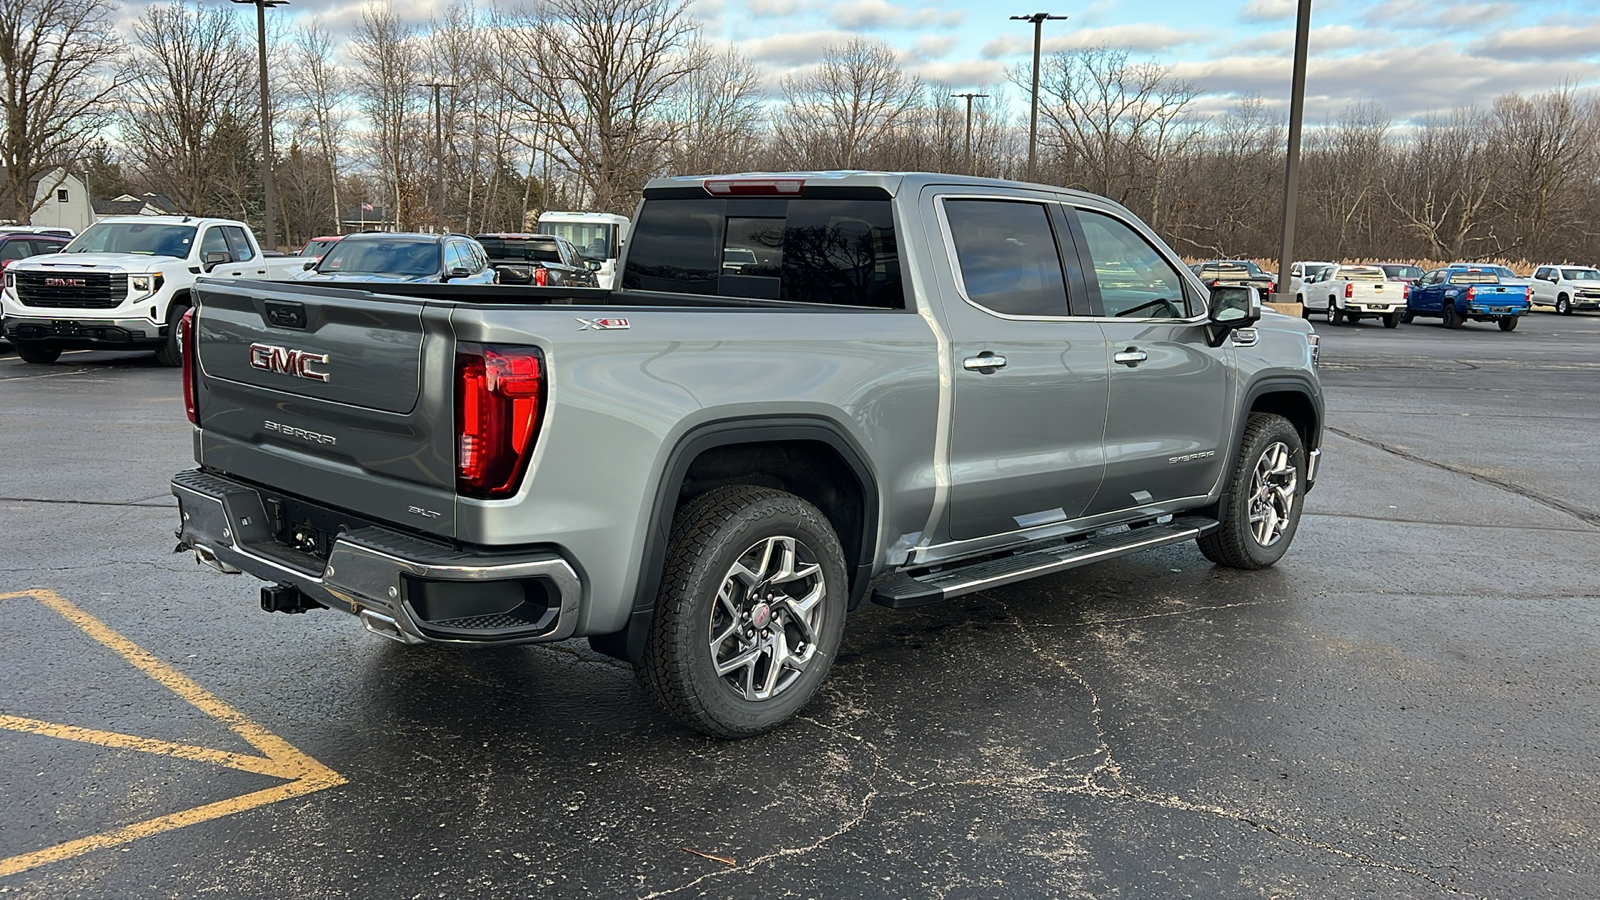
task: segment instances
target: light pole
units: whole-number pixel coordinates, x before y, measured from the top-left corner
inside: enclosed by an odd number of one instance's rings
[[[972,146],[972,123],[973,99],[978,98],[989,98],[988,94],[968,93],[959,93],[952,96],[966,99],[965,151],[968,175],[975,175]]]
[[[441,90],[445,88],[453,88],[457,85],[451,83],[433,82],[420,85],[420,86],[433,88],[433,105],[435,140],[434,145],[435,167],[435,214],[441,229],[444,229],[444,184],[442,166],[442,135]]]
[[[1010,16],[1011,20],[1031,22],[1034,26],[1033,63],[1032,72],[1030,130],[1027,179],[1032,182],[1036,177],[1036,165],[1038,110],[1038,97],[1040,73],[1040,57],[1042,30],[1042,23],[1051,20],[1064,20],[1069,17],[1040,12],[1023,16]]]
[[[264,193],[263,227],[262,242],[265,249],[276,249],[275,211],[277,203],[272,164],[273,152],[265,35],[265,8],[288,5],[289,0],[232,0],[232,2],[255,6],[257,14],[259,79],[262,136],[261,175]]]
[[[1289,295],[1297,198],[1297,184],[1302,126],[1311,0],[1299,0],[1298,5],[1290,107],[1278,279],[1276,288],[1278,301],[1282,301]]]

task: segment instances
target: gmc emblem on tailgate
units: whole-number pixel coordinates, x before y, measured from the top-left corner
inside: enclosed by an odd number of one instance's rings
[[[249,346],[249,362],[252,367],[266,371],[324,382],[329,380],[328,372],[312,369],[312,365],[327,365],[330,355],[258,343]]]

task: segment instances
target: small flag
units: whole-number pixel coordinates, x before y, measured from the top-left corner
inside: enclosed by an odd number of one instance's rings
[[[374,207],[369,203],[363,203],[360,208],[364,211],[372,211]]]

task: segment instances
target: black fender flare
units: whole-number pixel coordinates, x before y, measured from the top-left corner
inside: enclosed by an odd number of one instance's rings
[[[785,415],[740,417],[713,421],[696,426],[678,440],[667,458],[652,501],[628,625],[619,633],[589,637],[591,648],[608,655],[633,662],[641,658],[659,591],[677,499],[691,464],[705,452],[719,447],[742,444],[809,441],[824,444],[838,454],[854,477],[863,500],[861,531],[856,548],[844,547],[847,563],[853,562],[849,606],[853,610],[864,598],[876,556],[879,486],[865,453],[845,429],[834,421],[820,416]]]
[[[1213,517],[1228,504],[1229,496],[1228,476],[1233,470],[1249,419],[1249,414],[1261,397],[1278,393],[1292,393],[1302,395],[1312,410],[1313,420],[1306,429],[1305,446],[1307,454],[1320,447],[1325,415],[1325,407],[1318,392],[1309,379],[1292,375],[1275,375],[1262,378],[1250,384],[1241,400],[1232,437],[1222,471],[1223,479],[1216,502],[1206,508]]]

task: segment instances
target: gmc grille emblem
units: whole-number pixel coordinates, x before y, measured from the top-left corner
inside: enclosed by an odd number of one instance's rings
[[[52,287],[87,287],[87,279],[79,278],[44,277],[44,285]]]
[[[318,354],[307,351],[257,343],[249,346],[249,362],[253,368],[327,383],[329,376],[327,372],[311,368],[315,365],[326,365],[329,361],[329,354]]]

